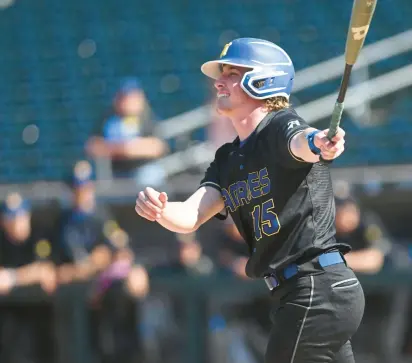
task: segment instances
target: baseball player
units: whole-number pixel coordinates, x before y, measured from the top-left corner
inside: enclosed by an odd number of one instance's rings
[[[342,363],[354,362],[350,340],[360,324],[364,309],[364,297],[362,288],[352,270],[347,266],[343,255],[351,249],[348,245],[335,241],[335,205],[328,162],[340,156],[344,149],[344,132],[341,128],[331,142],[326,138],[327,130],[319,130],[309,127],[290,105],[289,100],[294,78],[294,66],[288,54],[278,46],[268,41],[250,38],[239,38],[225,46],[218,60],[209,61],[201,67],[202,72],[215,80],[218,112],[230,118],[239,137],[219,148],[198,189],[185,202],[169,202],[166,193],[147,188],[139,193],[135,209],[139,215],[172,231],[182,233],[192,232],[212,217],[223,219],[230,214],[249,248],[249,256],[245,273],[250,277],[264,280],[273,297],[272,324],[265,359],[267,363],[337,362]]]

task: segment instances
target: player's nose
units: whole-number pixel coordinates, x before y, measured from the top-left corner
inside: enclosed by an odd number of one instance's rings
[[[222,76],[219,77],[219,78],[215,80],[214,85],[217,90],[220,90],[224,88],[225,87],[225,83],[223,79],[222,80]]]

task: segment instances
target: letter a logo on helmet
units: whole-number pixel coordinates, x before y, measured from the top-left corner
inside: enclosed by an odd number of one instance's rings
[[[227,53],[228,48],[231,46],[232,42],[231,42],[227,44],[226,44],[223,49],[220,55],[220,58],[224,57]]]
[[[295,73],[293,64],[288,54],[280,47],[275,44],[265,40],[250,38],[239,38],[225,45],[218,60],[214,60],[204,63],[201,68],[202,72],[209,77],[217,80],[221,74],[221,66],[225,64],[242,67],[251,68],[244,75],[241,82],[242,89],[251,97],[257,99],[265,99],[277,96],[283,96],[288,99],[292,90],[294,77]]]

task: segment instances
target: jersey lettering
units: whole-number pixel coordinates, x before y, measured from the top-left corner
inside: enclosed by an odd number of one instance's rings
[[[268,172],[266,166],[265,168],[260,170],[259,173],[260,184],[261,186],[262,191],[262,195],[265,195],[269,193],[271,188],[271,184],[270,180],[268,176]]]
[[[258,172],[253,172],[248,174],[248,183],[250,191],[252,198],[257,198],[261,196],[262,195],[262,191],[260,187],[260,183],[259,174]]]
[[[234,203],[229,192],[226,189],[222,188],[221,193],[222,197],[224,201],[225,207],[229,209],[233,213],[236,209],[237,208]]]
[[[228,191],[231,198],[232,199],[235,206],[234,210],[236,210],[240,205],[239,198],[238,194],[237,183],[233,183],[233,184],[229,186]]]
[[[250,202],[251,198],[251,194],[248,187],[247,181],[238,181],[237,183],[237,187],[240,205],[248,204]]]
[[[221,193],[224,200],[225,206],[229,211],[233,213],[241,206],[249,204],[252,199],[258,198],[269,193],[271,188],[271,182],[266,167],[261,170],[249,173],[247,180],[241,180],[232,184],[226,189],[222,187]]]

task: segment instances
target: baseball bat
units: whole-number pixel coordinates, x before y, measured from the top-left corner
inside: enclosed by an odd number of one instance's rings
[[[362,48],[371,23],[372,17],[376,7],[377,0],[354,0],[349,27],[347,35],[345,54],[345,67],[337,99],[333,111],[327,136],[330,141],[336,134],[341,120],[344,107],[344,102],[353,65],[354,65]]]

